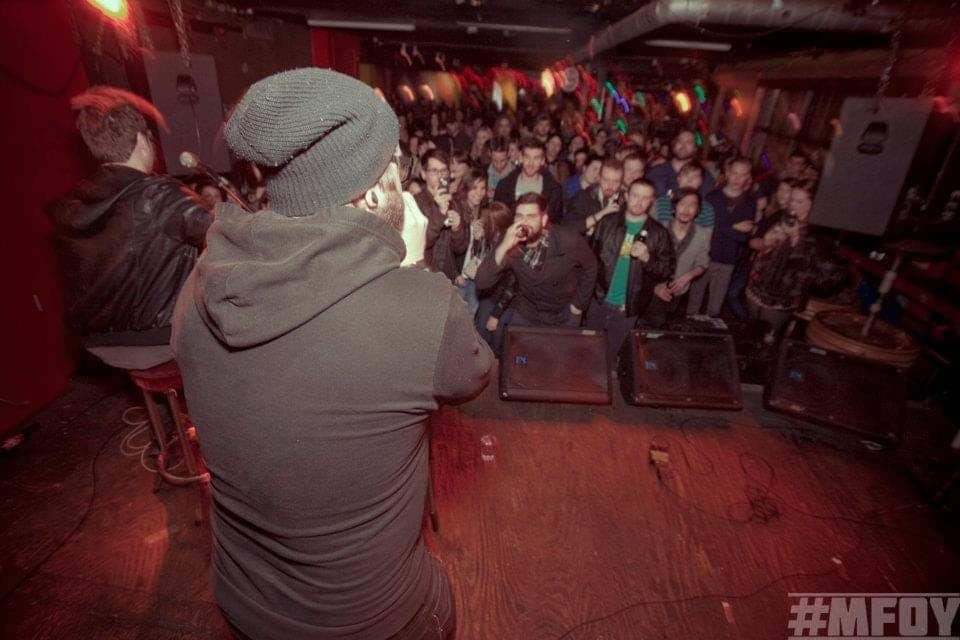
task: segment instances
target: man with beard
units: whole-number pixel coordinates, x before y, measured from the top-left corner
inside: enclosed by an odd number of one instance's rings
[[[478,290],[492,289],[501,279],[511,273],[516,277],[516,294],[510,307],[500,321],[503,326],[510,324],[517,326],[579,326],[584,311],[588,305],[596,277],[596,261],[587,243],[579,234],[561,227],[549,225],[547,201],[536,193],[526,193],[516,201],[514,222],[506,231],[496,250],[486,257],[478,269],[475,280]]]
[[[463,121],[456,118],[451,118],[446,124],[446,132],[440,135],[436,139],[437,148],[442,150],[449,156],[455,153],[468,153],[472,144],[472,140],[468,134],[463,130]]]
[[[683,166],[695,159],[697,152],[694,133],[689,130],[683,130],[675,136],[671,146],[672,160],[648,168],[645,178],[654,185],[658,196],[668,195],[675,191],[679,188],[678,175]],[[714,179],[708,173],[704,171],[703,183],[699,191],[703,197],[714,188]]]
[[[455,630],[454,597],[445,571],[426,549],[420,534],[428,483],[427,418],[441,403],[463,401],[481,392],[488,380],[493,355],[477,335],[456,290],[440,274],[400,266],[406,252],[399,232],[405,220],[396,156],[399,127],[394,113],[366,84],[330,70],[311,68],[283,72],[253,84],[225,124],[224,137],[235,156],[272,168],[266,187],[272,207],[253,216],[226,202],[209,234],[207,247],[176,303],[173,344],[193,419],[201,426],[204,455],[212,477],[213,582],[215,599],[239,638],[273,639],[328,638],[402,639],[451,638]]]
[[[709,297],[706,314],[715,317],[719,315],[725,298],[729,300],[728,292],[735,267],[744,254],[749,237],[755,225],[757,203],[754,195],[750,192],[751,178],[751,163],[748,159],[738,158],[729,163],[726,182],[723,188],[714,189],[705,199],[713,206],[716,216],[711,243],[711,262],[706,274],[695,283],[690,292],[690,309],[698,313],[705,293],[709,288]],[[733,304],[743,304],[737,301]]]
[[[537,118],[533,130],[533,135],[535,139],[545,146],[548,141],[548,139],[552,130],[552,122],[550,116],[546,114],[540,114]]]
[[[657,220],[666,226],[674,221],[676,193],[692,190],[699,192],[703,184],[706,173],[702,165],[696,159],[684,164],[677,174],[678,188],[676,192],[659,196],[656,201],[654,209]],[[715,214],[712,205],[700,196],[700,210],[695,219],[695,223],[701,227],[712,228],[715,221]]]
[[[693,222],[702,209],[700,196],[697,190],[690,188],[683,188],[674,195],[672,206],[674,213],[673,220],[666,225],[674,250],[676,261],[675,271],[671,279],[657,285],[654,290],[655,296],[644,318],[644,325],[659,328],[667,321],[687,314],[692,315],[696,311],[687,311],[687,296],[691,283],[706,273],[710,260],[709,255],[712,233],[712,229],[699,226]]]
[[[579,174],[571,176],[564,185],[564,195],[568,204],[578,193],[591,187],[599,182],[603,158],[592,153],[587,156],[584,162]]]
[[[623,205],[621,201],[624,171],[621,163],[613,158],[603,161],[600,170],[600,178],[597,184],[579,192],[570,202],[564,218],[564,225],[582,234],[591,235],[596,227],[604,217],[621,210]]]
[[[628,189],[625,213],[607,216],[599,224],[594,235],[593,243],[599,266],[594,299],[587,318],[587,326],[592,329],[606,331],[608,362],[612,370],[616,370],[616,360],[626,337],[650,304],[655,286],[671,278],[675,268],[675,255],[668,233],[661,224],[650,216],[655,197],[653,185],[643,179],[638,179]]]
[[[527,193],[542,195],[547,200],[547,212],[555,225],[562,221],[564,212],[562,187],[544,167],[545,161],[545,147],[535,139],[529,138],[521,142],[521,165],[498,183],[493,200],[504,203],[512,211],[519,197]]]
[[[508,154],[509,142],[508,138],[494,138],[490,144],[490,163],[487,169],[488,179],[488,185],[491,192],[495,192],[499,182],[507,176],[514,168],[510,163]]]

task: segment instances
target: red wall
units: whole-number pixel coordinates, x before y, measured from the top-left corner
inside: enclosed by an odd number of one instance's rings
[[[4,91],[0,103],[0,138],[4,144],[4,194],[2,211],[3,248],[0,252],[0,276],[3,282],[0,309],[0,434],[8,433],[65,390],[74,365],[64,332],[62,299],[55,258],[50,241],[51,227],[41,207],[65,192],[89,169],[69,106],[69,98],[86,88],[87,83],[64,3],[59,0],[10,0],[0,3],[0,56]]]
[[[360,40],[357,36],[327,29],[317,28],[311,28],[313,60],[314,66],[332,69],[353,77],[357,78],[359,73]]]

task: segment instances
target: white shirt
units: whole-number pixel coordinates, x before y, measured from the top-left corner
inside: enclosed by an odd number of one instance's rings
[[[400,266],[407,266],[424,260],[425,244],[425,236],[428,220],[419,208],[413,196],[408,192],[404,191],[402,195],[404,204],[404,223],[401,235],[406,247],[406,255]]]

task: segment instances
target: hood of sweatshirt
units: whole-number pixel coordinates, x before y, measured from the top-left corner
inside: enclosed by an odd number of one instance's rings
[[[295,329],[370,282],[399,267],[405,256],[404,243],[399,233],[378,217],[366,211],[346,206],[327,208],[307,217],[285,217],[269,210],[251,214],[229,203],[218,206],[217,217],[207,234],[207,247],[197,264],[194,300],[205,322],[221,341],[232,347],[244,348],[270,341]]]
[[[98,223],[120,196],[134,193],[138,189],[145,185],[146,174],[136,169],[120,165],[103,165],[91,178],[83,181],[64,199],[51,205],[48,210],[58,229],[70,233],[82,233]]]

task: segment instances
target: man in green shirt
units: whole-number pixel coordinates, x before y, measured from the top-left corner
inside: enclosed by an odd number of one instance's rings
[[[609,367],[615,370],[617,356],[626,337],[650,304],[655,286],[673,276],[675,261],[673,244],[666,229],[650,215],[655,197],[654,185],[644,179],[638,179],[631,184],[627,194],[626,210],[621,214],[611,214],[601,220],[594,235],[594,247],[599,267],[595,295],[587,316],[587,326],[592,329],[606,331]]]

